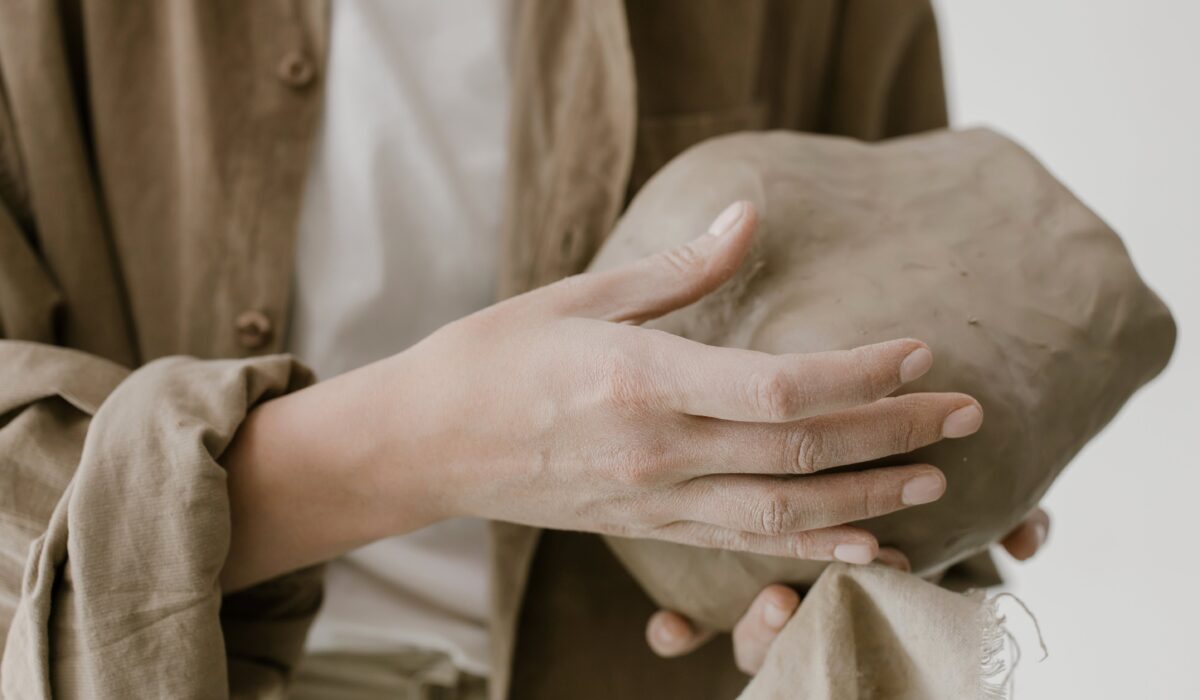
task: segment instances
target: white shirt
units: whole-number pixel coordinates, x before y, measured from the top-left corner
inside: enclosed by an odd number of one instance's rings
[[[324,379],[400,351],[445,324],[494,302],[509,99],[508,48],[512,26],[511,0],[341,0],[333,3],[325,103],[300,216],[297,256],[297,278],[290,348]],[[415,533],[374,543],[331,564],[324,606],[309,636],[309,651],[385,652],[415,647],[445,651],[464,670],[486,675],[488,665],[489,571],[490,542],[485,522],[462,519],[440,523]]]

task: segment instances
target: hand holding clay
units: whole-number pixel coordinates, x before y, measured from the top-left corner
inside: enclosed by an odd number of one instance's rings
[[[955,393],[923,393],[883,398],[928,371],[934,358],[922,342],[905,338],[837,352],[776,354],[713,347],[635,325],[698,300],[731,277],[752,245],[758,215],[753,207],[739,202],[720,215],[707,233],[682,246],[604,272],[577,276],[507,301],[448,326],[396,358],[395,395],[411,397],[395,427],[405,433],[404,464],[421,465],[437,490],[426,497],[439,518],[466,515],[561,529],[580,530],[809,559],[867,563],[877,556],[875,536],[846,523],[937,500],[946,486],[941,471],[927,464],[906,464],[851,473],[823,474],[825,469],[906,452],[944,438],[965,436],[979,429],[983,413],[972,397]]]
[[[769,650],[786,624],[801,604],[801,596],[796,590],[786,585],[776,583],[767,586],[758,594],[731,631],[735,663],[740,670],[749,675],[758,674]],[[716,635],[716,630],[698,625],[680,613],[661,609],[648,620],[646,630],[647,643],[656,654],[668,658],[686,655],[704,645]],[[1048,514],[1040,506],[1001,540],[1000,545],[1014,560],[1025,561],[1038,553],[1048,536],[1050,521]],[[904,571],[911,571],[911,564],[900,551],[889,548],[881,548],[877,561],[881,564]]]
[[[980,131],[934,133],[877,144],[786,132],[735,134],[700,143],[665,166],[640,191],[589,269],[609,271],[689,239],[690,231],[730,199],[750,200],[762,217],[762,229],[744,266],[716,293],[646,325],[707,345],[779,354],[845,349],[900,336],[916,336],[929,343],[939,360],[929,373],[899,391],[966,390],[986,407],[988,423],[970,439],[941,441],[895,458],[864,460],[850,469],[876,470],[889,464],[931,463],[949,478],[944,499],[858,524],[906,555],[918,575],[934,574],[1001,539],[1029,513],[1074,454],[1109,421],[1126,400],[1165,366],[1174,346],[1175,326],[1166,307],[1141,280],[1119,238],[1024,150],[996,133]],[[610,536],[608,544],[656,603],[709,627],[730,631],[761,590],[770,583],[813,584],[826,564]],[[820,441],[810,454],[837,448]]]
[[[598,273],[580,275],[503,302],[445,327],[403,353],[266,403],[252,411],[224,458],[236,521],[221,583],[229,591],[334,556],[379,538],[415,530],[443,518],[464,516],[813,560],[868,564],[879,552],[875,535],[846,523],[936,501],[947,487],[941,470],[916,460],[850,473],[820,473],[829,468],[885,457],[977,431],[984,416],[973,397],[956,393],[914,393],[898,398],[883,398],[929,371],[934,358],[924,342],[905,338],[831,352],[777,354],[711,346],[637,325],[691,304],[732,278],[754,241],[758,217],[754,207],[741,202],[728,208],[706,232],[668,250]]]

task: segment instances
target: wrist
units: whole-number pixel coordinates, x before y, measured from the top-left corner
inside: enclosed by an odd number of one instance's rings
[[[411,394],[413,383],[402,356],[395,356],[330,379],[284,399],[292,404],[281,408],[280,423],[287,422],[297,460],[303,461],[306,470],[321,474],[321,479],[333,493],[341,493],[345,533],[361,543],[415,530],[445,518],[438,482],[427,475],[436,458],[414,430],[419,402]]]
[[[395,409],[390,399],[394,385],[384,373],[386,366],[370,366],[262,404],[251,411],[220,461],[226,470],[231,516],[231,543],[221,581],[227,591],[335,557],[366,543],[423,527],[443,517],[438,507],[440,500],[422,489],[430,482],[411,466],[418,465],[403,448],[411,441],[396,439]]]
[[[346,478],[355,478],[362,485],[364,506],[371,510],[373,524],[386,536],[410,532],[450,517],[453,509],[448,500],[452,492],[438,475],[440,470],[439,437],[427,422],[430,398],[421,391],[420,370],[414,367],[407,351],[338,377],[343,386],[330,387],[330,402],[340,406],[339,429],[344,443]]]

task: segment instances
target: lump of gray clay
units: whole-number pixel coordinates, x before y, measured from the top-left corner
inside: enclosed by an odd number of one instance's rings
[[[873,145],[842,139],[784,132],[736,134],[707,141],[678,156],[641,190],[590,268],[606,269],[691,240],[730,202],[747,199],[759,208],[761,226],[755,246],[738,276],[709,298],[646,325],[709,344],[782,353],[845,349],[904,336],[927,341],[935,356],[933,371],[901,391],[965,391],[980,400],[986,416],[982,431],[966,439],[950,440],[875,464],[932,463],[945,471],[949,487],[941,501],[861,523],[882,541],[907,553],[917,573],[933,571],[980,551],[1018,523],[1082,446],[1107,424],[1124,402],[1165,366],[1174,346],[1175,327],[1167,308],[1141,280],[1118,236],[1023,149],[993,131],[937,132]],[[805,584],[814,581],[824,564],[638,540],[607,538],[613,551],[658,605],[685,613],[705,625],[728,630],[764,585],[778,581]]]

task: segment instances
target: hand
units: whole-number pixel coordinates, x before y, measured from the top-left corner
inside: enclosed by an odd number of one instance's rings
[[[878,549],[873,535],[845,523],[937,499],[944,491],[944,477],[931,465],[913,465],[834,475],[814,474],[826,468],[899,453],[942,439],[974,433],[983,417],[977,402],[962,394],[918,394],[884,399],[902,383],[925,373],[933,359],[926,345],[914,340],[899,340],[843,352],[782,356],[712,347],[635,325],[700,299],[733,275],[752,242],[757,216],[749,205],[733,205],[711,231],[688,245],[609,272],[581,275],[505,302],[448,326],[397,358],[395,390],[420,398],[389,423],[418,436],[403,449],[409,464],[431,465],[438,490],[425,499],[440,509],[433,517],[467,516],[812,559],[867,563]],[[417,492],[418,486],[388,487],[383,490]],[[780,480],[779,475],[809,474],[804,479]]]
[[[750,675],[756,674],[762,666],[770,646],[799,606],[801,598],[793,588],[780,584],[773,584],[763,589],[734,628],[732,635],[736,663],[739,669]],[[698,628],[684,616],[671,611],[661,610],[650,618],[646,632],[648,644],[654,652],[664,657],[675,657],[690,653],[715,636],[715,632]],[[1002,547],[1018,561],[1024,561],[1034,556],[1046,540],[1049,530],[1049,516],[1040,506],[1001,541]],[[884,548],[879,551],[878,562],[906,571],[910,570],[909,561],[897,549]]]
[[[1036,555],[1048,537],[1050,526],[1050,519],[1048,513],[1039,506],[1004,538],[1000,542],[1003,548],[1017,561],[1025,561]]]
[[[897,387],[926,373],[934,358],[921,341],[901,339],[846,351],[780,355],[708,346],[636,325],[700,299],[731,277],[751,246],[757,219],[753,207],[739,202],[720,216],[711,230],[689,244],[611,271],[579,275],[516,297],[450,324],[399,355],[265,404],[251,414],[225,460],[234,510],[232,550],[222,579],[228,587],[322,560],[374,539],[417,529],[443,518],[465,516],[810,559],[869,563],[879,550],[873,535],[848,523],[939,499],[945,488],[944,475],[932,465],[916,464],[837,474],[819,474],[827,468],[903,453],[948,437],[962,437],[978,430],[983,414],[975,399],[958,393],[926,393],[887,398]]]

